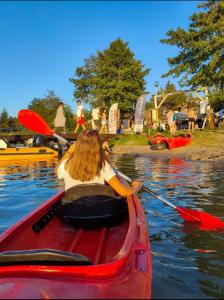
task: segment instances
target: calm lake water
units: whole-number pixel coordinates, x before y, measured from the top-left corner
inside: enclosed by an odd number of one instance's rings
[[[191,226],[184,225],[181,217],[171,208],[166,206],[158,200],[145,193],[139,193],[141,198],[148,222],[153,262],[152,299],[181,299],[224,299],[224,233],[212,231],[208,232],[199,230]],[[144,178],[145,184],[163,197],[178,206],[188,207],[194,209],[200,209],[220,217],[224,216],[224,163],[190,162],[178,158],[168,159],[157,159],[144,156],[113,156],[112,160],[122,172],[133,178],[140,177]],[[6,163],[0,162],[0,232],[2,232],[62,188],[62,183],[55,178],[54,170],[57,160],[45,162],[10,162]],[[201,253],[196,249],[215,250],[211,253]]]

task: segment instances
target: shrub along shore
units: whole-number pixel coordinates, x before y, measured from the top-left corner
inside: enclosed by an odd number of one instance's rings
[[[193,160],[208,161],[217,161],[224,160],[224,129],[218,129],[216,130],[195,130],[193,134],[193,138],[191,143],[187,146],[174,149],[170,150],[167,149],[163,150],[151,150],[149,142],[146,134],[137,135],[131,134],[120,135],[114,139],[110,140],[110,145],[113,150],[114,154],[141,154],[148,155],[152,157],[181,157],[187,159]],[[186,131],[181,131],[176,134],[186,133]],[[166,136],[170,136],[167,133]]]

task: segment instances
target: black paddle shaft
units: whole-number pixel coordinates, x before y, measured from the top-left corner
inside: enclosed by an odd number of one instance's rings
[[[156,193],[150,189],[145,186],[142,186],[141,189],[142,190],[148,193],[154,197],[158,199],[167,205],[175,209],[177,209],[177,207],[173,204],[169,202],[170,201],[164,199]],[[122,173],[117,169],[115,169],[115,170],[119,176],[120,176],[129,182],[132,182],[132,179],[126,175]]]
[[[142,186],[141,190],[150,194],[154,197],[157,198],[159,198],[159,195],[145,186]]]

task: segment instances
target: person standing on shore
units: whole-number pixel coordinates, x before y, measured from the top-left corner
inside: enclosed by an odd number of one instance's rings
[[[169,126],[171,134],[172,135],[174,135],[176,130],[174,120],[174,112],[171,110],[173,109],[169,109],[168,113],[166,115],[167,122]]]
[[[85,130],[86,130],[85,122],[84,117],[84,110],[80,100],[78,100],[76,101],[77,105],[77,110],[76,115],[77,123],[76,127],[74,131],[75,134],[80,126],[81,125],[84,131]]]
[[[189,107],[188,114],[188,128],[189,132],[192,131],[192,133],[193,133],[195,125],[196,115],[196,111],[193,109],[195,108]]]
[[[97,107],[93,109],[92,112],[91,117],[92,115],[92,129],[95,130],[99,131],[100,127],[100,109],[101,108]]]
[[[57,107],[56,116],[53,122],[54,123],[54,127],[55,131],[59,130],[59,129],[63,132],[61,133],[66,133],[65,125],[66,121],[66,118],[64,114],[64,106],[63,102],[59,102],[59,103]]]
[[[213,108],[209,108],[207,113],[208,117],[208,121],[209,127],[210,129],[214,129],[215,125],[214,127],[214,113]]]
[[[107,121],[106,110],[104,107],[100,115],[101,119],[101,128],[99,133],[102,133],[104,131],[106,134],[107,132]]]

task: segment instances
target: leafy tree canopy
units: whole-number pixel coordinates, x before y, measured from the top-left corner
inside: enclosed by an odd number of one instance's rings
[[[134,59],[134,53],[129,48],[127,43],[118,38],[110,44],[109,48],[103,51],[98,51],[96,55],[93,55],[86,59],[84,66],[77,68],[75,73],[76,77],[69,80],[75,85],[74,97],[88,103],[93,107],[100,106],[110,107],[114,103],[118,102],[121,110],[124,111],[131,110],[136,102],[138,97],[144,92],[146,92],[145,82],[144,77],[149,73],[150,69],[144,69],[144,65],[138,60]]]
[[[161,89],[158,94],[163,93],[165,94],[174,93],[173,95],[168,96],[163,105],[161,106],[170,107],[174,109],[177,109],[178,106],[182,106],[185,104],[186,104],[187,99],[187,95],[184,93],[177,93],[175,94],[175,92],[178,92],[174,84],[169,81],[168,81],[164,89]]]
[[[216,112],[222,109],[223,107],[224,109],[224,95],[223,91],[219,90],[213,88],[209,97],[209,101],[212,106],[213,107],[215,112]]]
[[[158,95],[166,95],[170,93],[174,93],[173,95],[169,95],[161,106],[161,108],[165,107],[167,108],[169,107],[175,110],[177,110],[178,106],[183,106],[188,104],[188,102],[193,102],[195,99],[192,95],[191,93],[178,93],[182,91],[176,89],[175,85],[169,81],[168,81],[165,86],[164,88],[160,88],[158,91]],[[147,108],[154,108],[154,97],[152,96],[149,103],[147,104]],[[162,99],[163,98],[158,98],[158,105]]]
[[[179,52],[176,57],[168,58],[170,69],[163,77],[166,77],[170,75],[177,77],[182,76],[180,83],[195,88],[202,86],[215,87],[218,89],[223,88],[224,84],[224,15],[224,2],[219,0],[209,0],[198,5],[199,11],[198,13],[194,13],[190,18],[190,22],[188,30],[179,27],[175,30],[171,30],[167,32],[167,38],[161,39],[161,43],[165,43],[179,48]]]
[[[53,122],[55,118],[56,114],[57,107],[59,103],[59,102],[63,102],[60,98],[60,97],[56,95],[54,91],[49,90],[46,95],[42,98],[34,98],[28,106],[29,109],[34,111],[41,115],[45,121],[49,124],[49,126],[53,128]],[[64,111],[66,119],[66,127],[71,130],[74,129],[75,124],[73,120],[73,115],[71,107],[65,104],[64,105]]]

